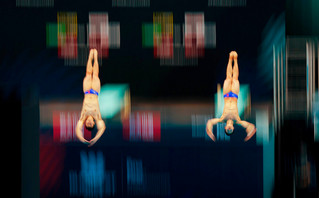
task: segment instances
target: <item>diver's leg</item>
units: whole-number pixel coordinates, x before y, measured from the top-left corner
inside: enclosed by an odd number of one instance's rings
[[[92,75],[93,70],[92,61],[94,57],[94,51],[95,50],[91,49],[89,55],[87,63],[86,72],[86,76],[91,75]]]
[[[231,52],[229,55],[229,59],[227,67],[226,75],[226,79],[228,79],[232,78],[232,72],[233,74],[232,67],[233,55]]]
[[[93,71],[92,62],[94,54],[94,52],[91,48],[89,55],[87,63],[86,71],[86,75],[83,81],[83,92],[90,90],[92,87],[92,73]]]
[[[98,53],[96,49],[94,49],[94,61],[93,72],[92,89],[93,89],[99,93],[100,92],[101,82],[100,84],[99,74],[99,70],[98,57]]]
[[[231,53],[229,55],[229,59],[226,72],[226,78],[223,85],[223,94],[229,93],[231,90],[232,84],[231,86],[232,82],[232,65],[233,57]]]
[[[94,59],[93,72],[93,76],[97,76],[98,78],[99,74],[99,70],[98,57],[98,53],[96,49],[93,49],[94,53],[94,57],[93,55]]]
[[[232,75],[232,86],[231,91],[236,94],[238,95],[239,93],[240,88],[240,84],[238,80],[239,73],[237,57],[238,57],[238,54],[234,51],[231,52],[231,53],[233,57],[234,63],[232,71],[233,72]]]
[[[238,56],[237,52],[233,51],[231,53],[233,57],[234,63],[232,71],[232,77],[234,80],[238,80],[239,72],[238,66],[238,62],[237,60]]]

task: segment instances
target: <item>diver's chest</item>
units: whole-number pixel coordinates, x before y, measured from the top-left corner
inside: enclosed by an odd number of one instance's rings
[[[225,108],[225,109],[224,113],[225,119],[230,119],[235,120],[238,114],[237,106],[235,109],[235,107],[233,108]]]

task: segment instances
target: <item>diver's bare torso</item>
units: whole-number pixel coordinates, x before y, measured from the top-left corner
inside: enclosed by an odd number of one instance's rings
[[[80,120],[84,121],[87,116],[91,116],[96,120],[100,120],[101,118],[100,110],[99,105],[98,96],[93,94],[85,94],[83,103],[81,115]]]
[[[238,111],[237,102],[237,98],[224,98],[224,108],[223,113],[221,117],[222,122],[223,121],[232,120],[235,122],[239,121],[240,119]]]

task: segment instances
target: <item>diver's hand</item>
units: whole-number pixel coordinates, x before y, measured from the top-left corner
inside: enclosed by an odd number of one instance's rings
[[[85,144],[89,144],[89,140],[88,142],[82,135],[78,135],[77,137],[79,141]]]
[[[83,138],[83,140],[80,140],[81,142],[85,144],[89,144],[89,140],[88,142],[87,140]]]
[[[96,136],[92,139],[91,140],[89,143],[89,147],[93,146],[100,138],[103,134],[106,128],[105,125],[104,121],[101,119],[99,120],[97,120],[96,123],[98,131],[96,134]]]
[[[88,147],[90,147],[94,145],[98,140],[99,139],[95,137],[89,141],[88,144],[89,144]]]

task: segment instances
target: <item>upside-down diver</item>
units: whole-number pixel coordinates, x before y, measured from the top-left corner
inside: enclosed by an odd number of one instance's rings
[[[247,141],[256,133],[256,129],[255,125],[248,122],[240,119],[238,111],[237,103],[240,86],[238,79],[239,73],[238,66],[238,62],[237,60],[238,56],[237,52],[233,51],[229,54],[229,61],[227,67],[226,78],[223,85],[224,105],[224,109],[221,118],[214,118],[207,121],[206,130],[209,137],[214,141],[217,141],[212,131],[213,126],[219,122],[226,122],[225,131],[226,134],[229,135],[233,134],[234,128],[233,124],[235,123],[240,125],[246,129],[247,137],[246,135],[245,141]],[[231,65],[234,60],[234,66]]]
[[[83,81],[83,87],[84,97],[81,115],[76,127],[76,135],[79,140],[80,141],[91,146],[95,144],[103,134],[105,130],[105,124],[101,117],[99,105],[98,97],[100,90],[101,85],[99,77],[98,53],[96,49],[91,49],[90,51],[86,69],[86,75]],[[89,141],[84,138],[82,130],[84,124],[87,129],[91,131],[94,127],[96,122],[97,130],[98,130],[95,137]],[[94,64],[92,67],[92,62],[94,59]]]

